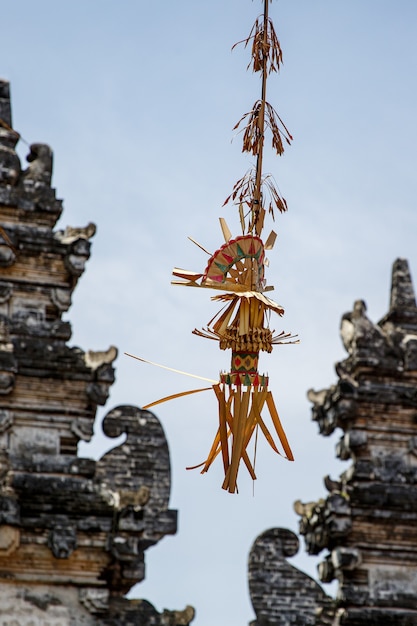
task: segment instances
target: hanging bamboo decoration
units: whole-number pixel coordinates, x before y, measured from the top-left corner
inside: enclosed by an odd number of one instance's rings
[[[268,375],[258,373],[258,361],[261,350],[270,353],[274,345],[299,342],[296,337],[284,332],[276,334],[268,327],[271,313],[283,316],[284,309],[264,294],[274,288],[267,286],[264,274],[266,264],[265,251],[272,249],[277,235],[272,231],[264,243],[262,237],[266,211],[274,218],[274,211],[283,212],[287,210],[286,200],[279,193],[271,175],[263,175],[263,156],[265,132],[268,128],[272,135],[272,147],[279,156],[284,153],[284,143],[290,144],[292,137],[275,110],[265,99],[268,74],[279,71],[282,61],[282,51],[268,12],[269,0],[264,0],[264,14],[256,20],[248,37],[243,42],[246,48],[251,42],[251,61],[248,67],[261,74],[261,99],[256,101],[251,111],[242,116],[234,128],[239,130],[244,122],[242,151],[256,156],[256,166],[237,181],[223,205],[232,203],[238,206],[242,234],[233,238],[226,221],[220,217],[220,224],[225,243],[210,256],[206,269],[201,273],[175,268],[172,273],[176,279],[171,284],[220,290],[224,293],[213,296],[212,300],[222,302],[223,308],[208,324],[206,328],[192,331],[198,336],[218,341],[221,350],[231,350],[231,371],[221,373],[218,381],[212,381],[211,387],[179,393],[157,401],[143,408],[149,408],[167,400],[212,388],[218,402],[218,429],[207,458],[204,462],[190,469],[201,468],[201,473],[207,472],[215,459],[221,455],[225,475],[222,488],[232,493],[237,492],[238,473],[242,461],[252,479],[256,479],[254,463],[248,456],[248,445],[260,430],[274,451],[292,462],[293,455],[281,423],[269,385]],[[267,408],[274,429],[268,428],[262,415]],[[276,441],[276,436],[281,445],[281,452]]]

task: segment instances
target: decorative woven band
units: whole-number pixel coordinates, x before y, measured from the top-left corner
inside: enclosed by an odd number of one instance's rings
[[[253,374],[257,373],[258,369],[259,352],[247,352],[249,351],[242,352],[238,352],[232,351],[231,366],[231,373],[248,373]]]
[[[269,377],[256,372],[254,373],[224,372],[220,374],[220,383],[228,385],[242,386],[250,387],[248,386],[268,388]]]
[[[240,335],[238,329],[232,328],[228,328],[224,334],[220,338],[219,348],[223,350],[230,349],[237,351],[257,352],[261,351],[272,352],[272,341],[273,337],[270,329],[264,328],[252,328],[247,335]]]

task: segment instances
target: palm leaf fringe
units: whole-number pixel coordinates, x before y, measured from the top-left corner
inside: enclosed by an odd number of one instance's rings
[[[272,20],[268,18],[266,26],[267,30],[265,38],[264,21],[263,16],[259,16],[256,20],[247,38],[234,44],[232,50],[238,45],[243,43],[246,48],[252,40],[251,55],[251,60],[247,68],[248,70],[251,66],[254,72],[258,72],[263,70],[265,61],[267,66],[268,73],[274,72],[278,72],[283,62],[283,56],[281,46],[275,31]]]
[[[255,206],[254,197],[256,186],[256,172],[255,168],[250,168],[245,175],[236,182],[231,193],[224,201],[223,206],[230,202],[239,205],[239,212],[241,217],[242,231],[246,230],[249,234],[253,228],[253,222],[256,221],[260,209],[267,210],[274,220],[274,213],[275,209],[282,213],[287,211],[287,203],[284,197],[280,193],[271,174],[266,174],[261,177],[261,205]],[[248,226],[246,227],[245,220],[249,215],[253,216]]]

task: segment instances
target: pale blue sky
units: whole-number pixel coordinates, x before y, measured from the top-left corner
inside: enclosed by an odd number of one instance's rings
[[[195,626],[242,626],[254,618],[247,593],[246,556],[256,536],[272,525],[298,529],[292,501],[317,499],[325,494],[321,478],[329,472],[334,477],[349,465],[334,460],[336,439],[321,438],[310,418],[306,389],[328,387],[336,381],[333,364],[345,356],[338,334],[339,319],[358,297],[367,300],[369,317],[377,322],[387,310],[391,263],[399,256],[409,258],[412,272],[417,277],[416,148],[417,5],[414,0],[273,0],[270,11],[284,51],[282,74],[271,76],[267,95],[295,137],[293,144],[280,159],[266,154],[266,171],[272,171],[289,206],[288,214],[277,217],[278,242],[270,256],[268,283],[275,285],[274,299],[286,308],[282,329],[300,333],[301,345],[277,348],[262,360],[296,458],[290,465],[263,447],[258,456],[258,477],[253,498],[251,483],[243,479],[238,497],[222,492],[219,465],[203,477],[183,468],[204,459],[215,431],[216,401],[209,395],[189,397],[156,409],[169,440],[173,473],[171,507],[179,509],[179,531],[147,552],[147,578],[133,593],[152,602],[158,610],[196,606]],[[207,257],[186,239],[189,234],[211,251],[223,243],[217,217],[224,216],[236,235],[238,222],[234,209],[221,206],[235,182],[249,167],[252,159],[242,154],[238,137],[231,143],[233,126],[259,96],[259,79],[245,70],[249,60],[243,47],[231,52],[232,44],[246,36],[262,7],[260,0],[164,1],[91,0],[16,0],[3,4],[0,75],[11,81],[14,126],[28,142],[49,142],[55,154],[53,183],[65,205],[59,228],[97,223],[92,257],[76,291],[69,316],[73,325],[73,343],[86,350],[118,345],[117,376],[109,401],[99,418],[118,403],[142,405],[160,396],[191,387],[189,380],[135,362],[122,355],[124,351],[212,378],[228,364],[229,355],[219,351],[215,344],[191,335],[192,328],[204,326],[217,310],[208,292],[171,287],[170,277],[172,266],[203,270]],[[303,547],[293,562],[314,576],[317,559],[305,556]],[[100,456],[107,444],[99,434],[91,448],[82,447],[82,454]]]

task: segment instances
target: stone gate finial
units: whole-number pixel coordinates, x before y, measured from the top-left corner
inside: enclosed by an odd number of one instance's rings
[[[14,148],[19,138],[19,133],[13,130],[12,125],[12,121],[9,82],[0,78],[0,184],[3,185],[5,184],[14,186],[17,182],[21,171],[20,160],[15,152]]]
[[[408,262],[406,259],[399,258],[394,262],[392,270],[391,296],[390,299],[390,311],[402,308],[416,308],[416,300],[410,272]]]

